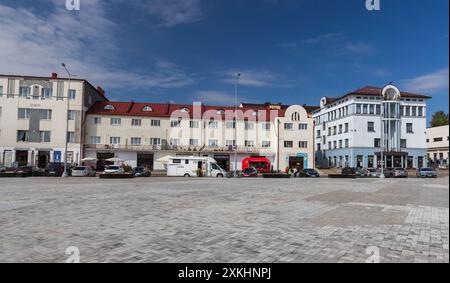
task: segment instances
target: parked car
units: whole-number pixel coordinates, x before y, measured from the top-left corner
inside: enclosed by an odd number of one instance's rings
[[[135,177],[151,177],[151,171],[146,168],[142,167],[137,167],[133,169],[132,173],[133,173]]]
[[[320,175],[317,170],[313,169],[303,169],[305,170],[301,170],[298,174],[298,177],[309,178],[319,178],[320,176]]]
[[[406,169],[402,168],[386,168],[384,172],[386,178],[408,178],[408,172]]]
[[[242,171],[242,177],[257,177],[258,173],[257,169],[254,167],[250,167],[245,169]]]
[[[431,168],[422,168],[418,170],[417,175],[418,178],[437,178],[438,176],[437,172],[435,171]]]
[[[80,167],[75,167],[72,171],[72,177],[96,177],[96,172],[93,168],[86,166],[78,166]]]
[[[125,169],[124,171],[123,167],[115,165],[106,166],[106,167],[104,171],[105,174],[123,174],[125,173]]]
[[[16,169],[16,173],[21,175],[22,176],[33,176],[34,168],[31,166],[22,166]]]
[[[358,177],[367,177],[368,175],[368,171],[362,168],[354,168],[348,167],[343,169],[342,168],[341,174],[344,175],[355,175]]]
[[[64,164],[60,163],[49,163],[46,167],[44,172],[44,176],[49,177],[60,177],[63,175],[64,171]],[[69,176],[70,176],[70,168],[67,168]]]
[[[369,168],[368,170],[367,168],[368,177],[377,178],[381,175],[380,174],[378,170],[374,168]]]
[[[4,167],[0,167],[0,173],[6,172],[6,168]]]

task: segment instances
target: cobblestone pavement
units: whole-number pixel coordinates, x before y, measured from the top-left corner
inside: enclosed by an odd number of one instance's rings
[[[449,178],[428,180],[410,179],[405,180],[377,179],[358,180],[302,179],[279,180],[257,179],[180,179],[158,178],[127,180],[67,179],[28,178],[24,179],[0,179],[0,262],[65,262],[67,247],[74,246],[79,248],[82,262],[321,262],[366,262],[369,256],[366,252],[369,247],[378,247],[381,262],[449,262]]]

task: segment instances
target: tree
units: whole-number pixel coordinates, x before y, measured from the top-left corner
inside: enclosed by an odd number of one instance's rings
[[[447,113],[446,115],[444,111],[438,111],[433,115],[431,123],[431,127],[437,127],[442,126],[449,125],[449,116]]]

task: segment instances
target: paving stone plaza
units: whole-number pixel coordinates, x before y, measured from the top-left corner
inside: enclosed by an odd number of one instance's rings
[[[26,178],[0,180],[0,262],[66,262],[66,249],[73,246],[79,249],[81,262],[225,262],[229,263],[252,262],[346,262],[365,263],[373,256],[370,251],[377,250],[380,262],[449,262],[449,179],[445,177],[431,180],[407,179],[361,179],[357,180],[303,179],[272,180],[264,179],[183,179],[158,178],[123,180]]]

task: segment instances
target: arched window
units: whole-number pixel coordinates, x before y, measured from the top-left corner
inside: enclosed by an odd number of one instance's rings
[[[152,107],[148,106],[146,106],[143,108],[143,112],[153,112],[153,111]]]
[[[224,115],[225,114],[225,110],[221,109],[222,110],[218,110],[216,113],[219,115]]]
[[[298,112],[294,112],[292,115],[291,120],[294,121],[300,121],[300,114]]]
[[[106,110],[110,111],[115,110],[115,107],[114,106],[109,104],[110,105],[106,105],[104,108],[104,110]]]
[[[189,113],[190,112],[188,108],[182,108],[180,111],[180,112],[185,113]]]

